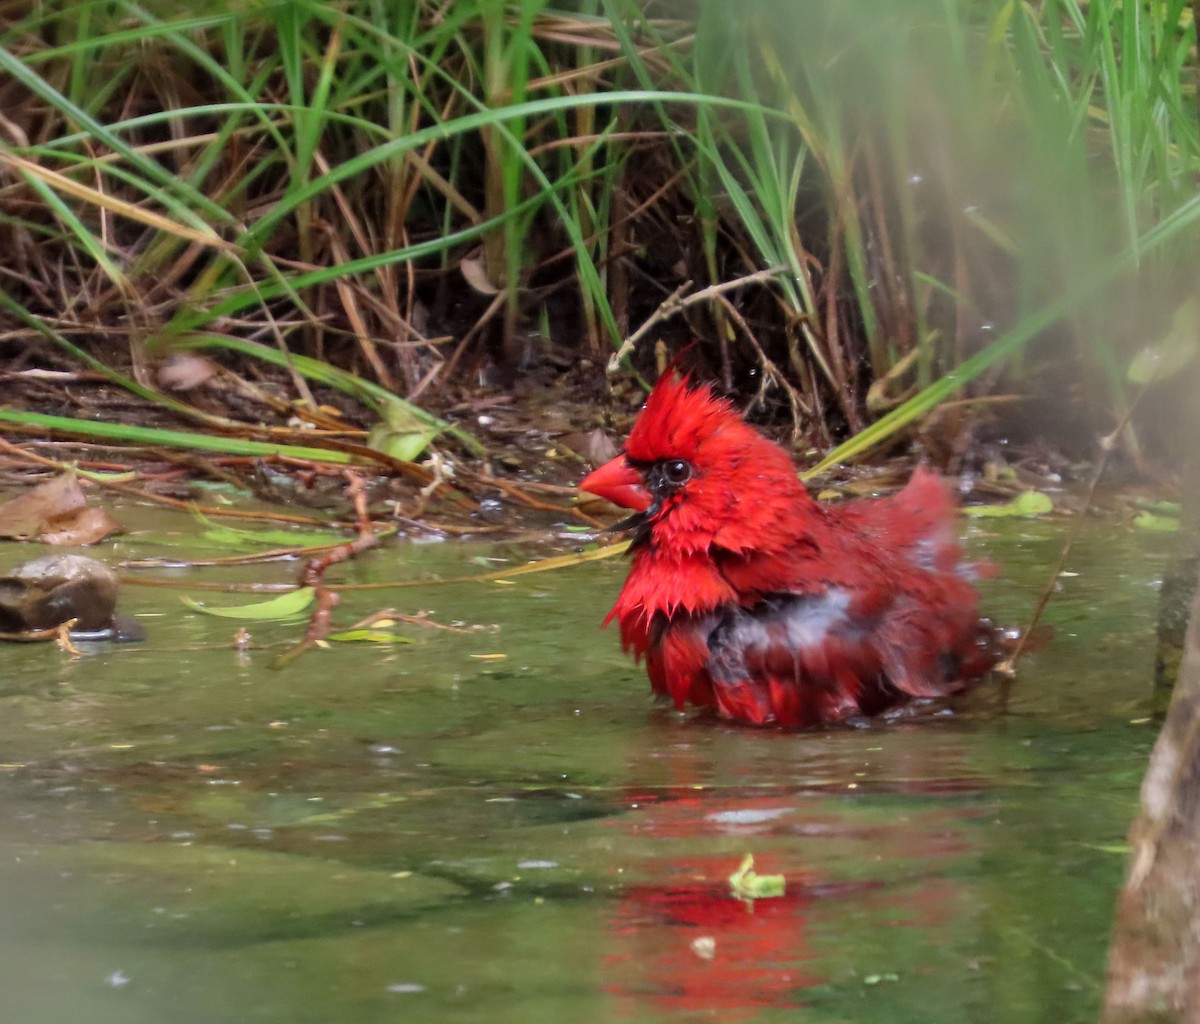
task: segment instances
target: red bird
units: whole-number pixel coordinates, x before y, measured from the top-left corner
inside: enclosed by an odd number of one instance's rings
[[[895,496],[830,505],[815,502],[799,479],[788,453],[746,424],[730,403],[668,371],[652,390],[621,455],[586,476],[579,488],[637,512],[622,525],[633,530],[632,568],[608,620],[618,618],[624,648],[645,659],[652,688],[682,709],[688,704],[712,708],[728,719],[758,725],[812,727],[879,712],[913,697],[952,695],[989,670],[999,656],[994,627],[978,617],[973,567],[962,562],[953,527],[954,500],[943,479],[921,466]]]

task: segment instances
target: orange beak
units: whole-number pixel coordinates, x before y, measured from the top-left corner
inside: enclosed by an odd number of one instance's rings
[[[641,475],[628,462],[622,454],[601,466],[588,475],[579,485],[579,489],[607,500],[614,504],[640,512],[650,507],[652,500]]]

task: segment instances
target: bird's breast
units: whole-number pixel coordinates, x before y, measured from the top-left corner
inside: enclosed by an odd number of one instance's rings
[[[614,608],[614,613],[622,623],[631,618],[640,618],[647,623],[658,614],[669,619],[681,614],[690,615],[704,614],[724,605],[736,603],[738,595],[707,554],[664,554],[652,548],[640,551],[635,555],[630,574]]]

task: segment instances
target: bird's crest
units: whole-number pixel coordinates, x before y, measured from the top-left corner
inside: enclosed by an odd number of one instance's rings
[[[744,422],[730,402],[715,395],[708,385],[693,385],[689,377],[671,368],[662,375],[652,390],[632,430],[625,447],[626,454],[635,461],[650,462],[669,457],[695,458],[701,443],[719,434],[732,430],[754,433]]]

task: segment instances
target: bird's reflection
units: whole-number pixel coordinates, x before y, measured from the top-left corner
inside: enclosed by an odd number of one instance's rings
[[[603,966],[606,991],[616,1000],[620,1017],[655,1019],[717,1014],[720,1020],[752,1020],[769,1011],[805,1006],[808,990],[868,975],[893,937],[884,937],[870,953],[852,948],[865,922],[878,921],[878,928],[926,928],[930,941],[964,906],[962,886],[946,877],[946,868],[972,849],[962,827],[979,809],[944,805],[942,796],[987,790],[984,780],[948,771],[947,746],[923,753],[920,745],[811,734],[798,744],[796,737],[705,729],[698,724],[685,730],[670,729],[677,741],[638,754],[634,775],[651,783],[625,792],[626,813],[613,817],[625,877],[609,927]],[[757,872],[784,874],[786,886],[783,896],[746,901],[733,895],[728,878],[748,851],[754,853]],[[889,813],[881,804],[895,803],[902,813]]]

